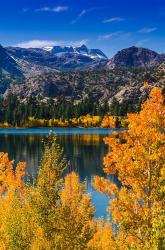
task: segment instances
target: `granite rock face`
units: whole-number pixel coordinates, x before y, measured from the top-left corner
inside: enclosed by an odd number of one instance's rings
[[[133,47],[135,46],[128,48],[127,48],[120,51],[107,63],[107,67],[109,68],[116,67],[135,68],[145,68],[154,67],[160,65],[164,60],[165,62],[165,55],[156,53],[157,52],[144,48]]]
[[[151,86],[158,86],[165,87],[165,71],[160,67],[153,69],[148,69],[144,70],[140,69],[114,69],[98,71],[62,72],[55,72],[47,73],[37,76],[26,79],[20,84],[11,84],[9,88],[5,91],[4,97],[5,97],[11,94],[15,95],[21,100],[26,102],[27,98],[31,96],[39,97],[43,99],[52,98],[57,99],[60,97],[64,98],[67,100],[81,101],[87,97],[92,96],[94,100],[99,101],[102,105],[105,101],[111,104],[114,97],[121,103],[125,101],[138,102],[146,96],[146,92],[143,86],[145,81],[149,81]]]

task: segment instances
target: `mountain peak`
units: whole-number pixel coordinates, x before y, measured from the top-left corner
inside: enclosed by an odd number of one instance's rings
[[[140,47],[133,46],[128,48],[123,49],[116,54],[110,61],[108,64],[108,67],[123,67],[130,68],[128,67],[134,68],[151,67],[158,66],[159,64],[165,60],[165,56],[163,55],[161,55],[156,52],[149,49]]]
[[[82,48],[86,48],[88,47],[84,44],[83,44],[80,46],[78,46]]]
[[[75,54],[75,53],[80,55],[85,56],[88,58],[100,60],[105,60],[109,59],[107,57],[101,50],[97,49],[88,49],[88,48],[85,44],[81,44],[83,45],[77,47],[67,46],[62,46],[58,45],[51,47],[44,47],[43,50],[45,50],[59,57],[64,57],[65,54],[70,54],[70,56]]]
[[[88,50],[87,46],[84,44],[83,44],[80,46],[75,48],[78,48],[84,50]]]

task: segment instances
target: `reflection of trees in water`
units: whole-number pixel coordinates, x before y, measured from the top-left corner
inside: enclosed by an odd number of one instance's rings
[[[7,152],[8,152],[9,156],[10,159],[14,159],[16,163],[20,161],[26,161],[28,166],[27,169],[30,175],[35,176],[36,176],[37,169],[41,158],[42,150],[42,145],[41,140],[42,142],[42,136],[35,135],[0,135],[0,151]]]
[[[71,162],[69,171],[73,170],[79,173],[81,180],[83,180],[87,177],[90,181],[92,175],[103,175],[102,166],[102,162],[103,158],[107,151],[107,147],[104,145],[103,141],[104,135],[96,135],[92,134],[84,135],[77,135],[58,135],[57,139],[60,144],[64,149],[64,152],[67,158]],[[15,159],[15,162],[24,161],[28,162],[28,171],[30,175],[36,176],[37,170],[40,163],[42,152],[42,141],[46,135],[31,135],[0,135],[0,151],[8,152],[10,159]]]
[[[65,151],[65,153],[71,162],[71,169],[69,170],[73,170],[79,173],[81,179],[85,179],[87,177],[89,178],[90,176],[98,174],[99,175],[103,175],[102,166],[103,157],[107,151],[107,147],[104,145],[103,141],[103,137],[104,136],[91,134],[87,135],[81,135],[77,134],[79,135],[63,135],[58,138],[60,144],[64,147]]]

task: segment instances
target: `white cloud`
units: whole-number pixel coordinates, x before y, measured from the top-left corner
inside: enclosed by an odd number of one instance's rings
[[[100,35],[98,38],[98,40],[102,41],[100,40],[106,40],[114,37],[118,35],[119,35],[120,32],[112,32],[114,33],[110,33],[105,35]]]
[[[125,19],[120,17],[112,17],[114,18],[106,19],[102,22],[105,23],[109,23],[116,22],[120,22],[125,21]]]
[[[141,29],[137,32],[142,33],[149,33],[153,32],[157,30],[157,27],[147,28],[145,27]]]
[[[101,41],[111,39],[119,39],[124,40],[129,38],[129,36],[130,38],[132,34],[131,32],[127,32],[117,31],[119,32],[114,32],[107,34],[98,36],[98,40]]]
[[[67,6],[57,6],[53,8],[48,7],[44,7],[39,9],[36,9],[37,12],[51,12],[58,13],[63,12],[68,10],[70,8]]]
[[[74,47],[81,46],[83,44],[87,44],[88,40],[86,39],[82,39],[84,40],[76,41],[67,41],[61,40],[57,41],[53,40],[34,40],[26,41],[16,44],[15,46],[23,48],[41,48],[49,46],[51,47],[52,46],[57,46],[55,45],[64,46],[76,46]]]
[[[76,23],[84,16],[88,13],[90,13],[90,12],[102,9],[102,7],[95,7],[91,8],[82,10],[76,18],[71,21],[71,24],[75,24]]]
[[[82,10],[78,16],[77,15],[77,19],[76,17],[75,19],[71,21],[71,24],[74,24],[80,20],[82,16],[83,17],[89,10],[83,9],[85,10]]]

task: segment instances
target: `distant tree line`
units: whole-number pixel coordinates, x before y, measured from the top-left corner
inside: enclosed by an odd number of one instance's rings
[[[29,117],[33,117],[36,119],[43,119],[47,120],[52,119],[64,119],[77,118],[88,114],[93,116],[96,115],[103,117],[107,114],[110,114],[116,116],[125,116],[129,112],[136,112],[139,110],[140,104],[134,103],[131,101],[124,102],[121,104],[114,98],[110,108],[107,101],[103,104],[100,104],[91,97],[83,100],[75,104],[74,100],[67,101],[63,98],[59,99],[58,102],[53,100],[52,98],[45,100],[35,97],[31,97],[25,102],[20,102],[16,96],[11,95],[6,98],[0,98],[0,123],[6,122],[13,125],[22,126],[26,123]]]
[[[109,107],[107,102],[103,105],[99,105],[96,101],[95,103],[92,98],[88,98],[76,104],[74,104],[73,100],[67,101],[63,98],[56,102],[51,98],[45,101],[35,97],[30,97],[26,103],[18,100],[16,96],[11,95],[6,99],[0,98],[0,123],[7,122],[13,125],[17,125],[19,126],[23,125],[27,121],[29,117],[33,117],[37,119],[43,119],[47,120],[55,118],[56,119],[67,119],[75,117],[79,117],[87,114],[103,116],[109,112]]]

